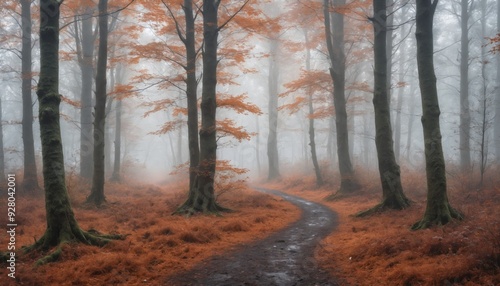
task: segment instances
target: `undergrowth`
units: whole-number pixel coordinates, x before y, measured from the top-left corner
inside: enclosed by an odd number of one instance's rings
[[[221,203],[238,211],[219,217],[196,215],[188,219],[170,214],[185,200],[186,185],[170,182],[163,186],[128,183],[107,183],[105,192],[109,202],[101,208],[88,207],[84,202],[88,191],[80,182],[69,182],[71,187],[69,191],[76,218],[83,229],[96,229],[112,233],[130,234],[124,241],[113,241],[101,248],[79,244],[64,244],[58,261],[34,268],[34,263],[39,256],[33,255],[22,256],[19,250],[17,256],[16,279],[7,278],[7,267],[0,267],[1,286],[20,285],[46,285],[49,280],[52,285],[162,285],[170,276],[187,270],[210,256],[222,253],[233,247],[267,236],[294,221],[300,216],[299,210],[294,206],[279,199],[242,188],[228,192],[219,198]],[[17,199],[16,219],[18,226],[16,230],[16,246],[28,245],[39,239],[45,230],[45,208],[43,200],[20,195]],[[7,236],[0,236],[0,247],[7,247]],[[6,216],[0,218],[0,223],[6,225]],[[0,204],[6,205],[5,198],[0,198]]]
[[[353,215],[379,202],[381,197],[381,188],[377,173],[357,170],[357,174],[363,186],[362,190],[354,196],[331,202],[325,202],[324,198],[336,189],[335,179],[326,186],[319,189],[315,186],[313,174],[294,174],[269,187],[280,188],[296,195],[328,205],[339,214],[339,228],[322,241],[316,255],[321,267],[325,268],[344,285],[500,285],[500,191],[500,182],[493,170],[487,180],[488,184],[481,190],[477,189],[470,175],[462,176],[452,171],[448,174],[448,192],[452,205],[465,214],[465,220],[461,222],[453,222],[446,225],[425,230],[410,231],[411,224],[421,218],[424,212],[426,196],[425,173],[402,169],[402,182],[405,193],[414,203],[407,209],[399,211],[391,210],[364,218],[358,218]]]

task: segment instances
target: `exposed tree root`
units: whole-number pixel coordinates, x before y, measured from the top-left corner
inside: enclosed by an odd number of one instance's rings
[[[343,180],[342,178],[340,189],[336,192],[326,197],[325,200],[330,201],[338,200],[343,198],[348,197],[353,193],[358,190],[361,189],[361,186],[355,179],[351,178],[344,178]]]
[[[70,232],[60,231],[57,239],[47,230],[43,237],[33,244],[23,248],[24,254],[36,251],[46,252],[55,246],[56,248],[53,252],[43,257],[34,264],[38,266],[57,261],[62,253],[62,247],[64,244],[77,243],[83,243],[89,245],[101,247],[113,240],[121,240],[125,239],[126,235],[110,234],[108,235],[102,234],[92,229],[88,231],[83,231],[78,226],[70,228],[75,232]]]
[[[429,228],[433,226],[441,226],[446,224],[450,222],[455,219],[456,220],[463,220],[464,216],[459,212],[453,208],[448,204],[447,204],[437,212],[428,212],[427,210],[422,220],[419,221],[412,225],[411,230],[417,230]]]
[[[229,212],[234,212],[231,209],[220,206],[218,203],[214,202],[210,204],[195,204],[189,203],[189,199],[175,211],[171,215],[183,215],[189,217],[197,213],[208,215],[212,214],[219,216],[224,212],[228,213]]]
[[[98,207],[107,202],[105,196],[98,194],[95,192],[91,192],[91,193],[87,198],[85,202],[85,203],[89,204],[93,204]]]
[[[386,199],[382,202],[378,204],[373,207],[363,211],[361,211],[355,214],[355,217],[366,217],[377,213],[381,213],[387,210],[401,210],[405,209],[410,206],[411,201],[408,199],[403,195],[402,196],[394,197],[391,199]]]
[[[365,217],[378,213],[380,213],[388,209],[389,208],[385,207],[382,203],[380,203],[369,209],[362,211],[359,212],[354,215],[356,217]]]

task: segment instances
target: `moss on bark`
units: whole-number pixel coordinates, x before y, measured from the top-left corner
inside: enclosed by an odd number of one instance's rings
[[[32,245],[25,248],[25,252],[38,250],[44,252],[56,247],[54,252],[39,260],[36,264],[42,264],[56,260],[60,255],[61,250],[60,246],[65,243],[79,242],[91,245],[101,246],[108,243],[110,239],[118,239],[124,237],[119,235],[101,235],[83,231],[78,225],[71,206],[65,183],[65,172],[61,138],[59,108],[61,97],[58,92],[59,74],[59,60],[58,56],[59,46],[59,6],[62,1],[50,0],[41,0],[40,52],[41,60],[40,78],[37,92],[39,103],[39,117],[42,148],[43,170],[46,210],[47,227],[43,236]]]
[[[435,225],[443,225],[449,222],[453,219],[462,219],[462,215],[449,205],[447,193],[447,186],[444,157],[443,153],[439,120],[440,113],[433,61],[433,17],[438,1],[425,0],[417,1],[416,20],[417,58],[419,79],[421,94],[423,114],[421,119],[423,128],[425,149],[427,188],[427,204],[425,213],[422,219],[411,227],[413,230],[426,228]]]

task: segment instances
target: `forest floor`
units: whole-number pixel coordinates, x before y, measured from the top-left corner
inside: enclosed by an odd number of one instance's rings
[[[68,189],[77,220],[83,229],[94,229],[104,233],[116,233],[129,235],[125,240],[112,242],[101,248],[79,244],[65,246],[59,261],[35,268],[34,264],[43,254],[22,255],[21,246],[30,244],[42,236],[45,229],[45,209],[43,196],[35,197],[20,194],[17,198],[16,215],[16,244],[17,250],[15,279],[10,278],[4,263],[0,269],[0,285],[59,285],[169,285],[166,281],[174,274],[185,272],[209,257],[221,255],[258,239],[264,238],[298,220],[301,215],[299,208],[279,197],[248,190],[229,191],[220,196],[219,203],[236,211],[222,216],[195,216],[188,218],[170,215],[184,200],[186,196],[185,187],[178,185],[167,187],[127,184],[106,184],[107,204],[100,209],[83,204],[89,189],[85,185],[69,182]],[[0,250],[5,251],[9,242],[4,231],[0,236]],[[0,219],[0,225],[7,225],[7,216],[5,212]],[[3,195],[0,201],[1,206],[7,206],[6,199]]]
[[[181,273],[167,282],[166,285],[225,285],[229,286],[246,285],[277,285],[281,286],[302,285],[338,285],[337,281],[331,278],[328,273],[319,267],[314,257],[315,250],[320,240],[326,237],[337,225],[337,216],[328,207],[302,199],[298,197],[272,190],[258,189],[259,191],[272,194],[283,198],[299,207],[302,211],[301,218],[285,229],[281,230],[262,240],[258,240],[235,251],[230,252],[221,256],[215,256],[204,261],[199,265],[187,272]]]
[[[406,193],[413,203],[409,208],[401,211],[388,211],[359,219],[352,215],[376,205],[381,198],[378,173],[358,172],[363,189],[352,195],[330,203],[323,200],[337,188],[338,177],[330,176],[325,185],[319,188],[315,186],[314,177],[298,173],[282,179],[278,182],[263,184],[266,189],[284,190],[289,194],[322,204],[335,211],[338,215],[324,215],[325,208],[305,201],[302,203],[315,206],[309,210],[290,197],[282,198],[249,190],[228,191],[220,196],[220,203],[237,211],[221,216],[196,216],[189,218],[170,215],[185,198],[185,187],[176,184],[168,187],[127,184],[108,184],[106,189],[108,204],[98,209],[84,204],[87,187],[70,181],[68,188],[76,216],[82,228],[129,235],[124,241],[114,241],[102,248],[78,244],[65,246],[60,261],[35,268],[33,263],[44,254],[23,255],[18,251],[15,280],[8,278],[6,267],[0,267],[0,285],[198,285],[188,282],[211,276],[206,285],[436,285],[500,285],[500,179],[494,171],[488,178],[482,190],[478,190],[470,181],[449,171],[448,189],[451,204],[465,215],[465,220],[425,230],[411,231],[410,226],[421,218],[425,209],[426,192],[424,172],[413,173],[403,170],[403,185]],[[41,236],[45,228],[45,213],[43,197],[17,196],[17,212],[16,246],[28,245]],[[7,247],[8,237],[0,234],[0,250]],[[312,243],[301,245],[299,241],[307,241],[315,233]],[[7,225],[7,216],[0,218],[0,224]],[[242,268],[246,271],[235,275],[231,270],[237,270]],[[7,205],[6,199],[2,197],[0,204]],[[291,199],[298,207],[286,202]],[[312,231],[309,226],[321,228]],[[307,221],[311,216],[319,219]],[[296,280],[296,273],[303,280]],[[298,233],[294,229],[306,230]]]
[[[421,219],[425,210],[426,200],[425,172],[415,173],[403,170],[402,180],[406,195],[413,201],[408,209],[400,211],[392,210],[362,218],[353,215],[369,208],[380,202],[381,195],[380,182],[377,173],[359,172],[363,189],[351,196],[330,202],[323,200],[337,188],[338,178],[329,177],[327,184],[319,188],[315,185],[314,176],[292,175],[266,187],[284,190],[288,193],[324,204],[339,214],[339,227],[320,243],[316,252],[316,258],[320,266],[340,281],[342,285],[500,285],[500,179],[497,172],[492,171],[485,181],[483,190],[479,190],[470,180],[448,171],[448,191],[451,204],[465,215],[465,219],[429,229],[416,231],[410,231],[411,225]]]

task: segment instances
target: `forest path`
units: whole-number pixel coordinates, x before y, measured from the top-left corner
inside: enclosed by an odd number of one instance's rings
[[[167,281],[165,285],[215,285],[219,286],[254,285],[277,285],[281,286],[300,285],[339,285],[336,281],[319,268],[314,257],[314,251],[320,240],[327,236],[337,225],[337,215],[327,207],[320,204],[308,201],[298,197],[274,190],[259,188],[253,188],[261,192],[281,197],[299,207],[303,211],[300,219],[284,229],[266,238],[241,247],[227,254],[210,258],[186,273],[181,274]]]

